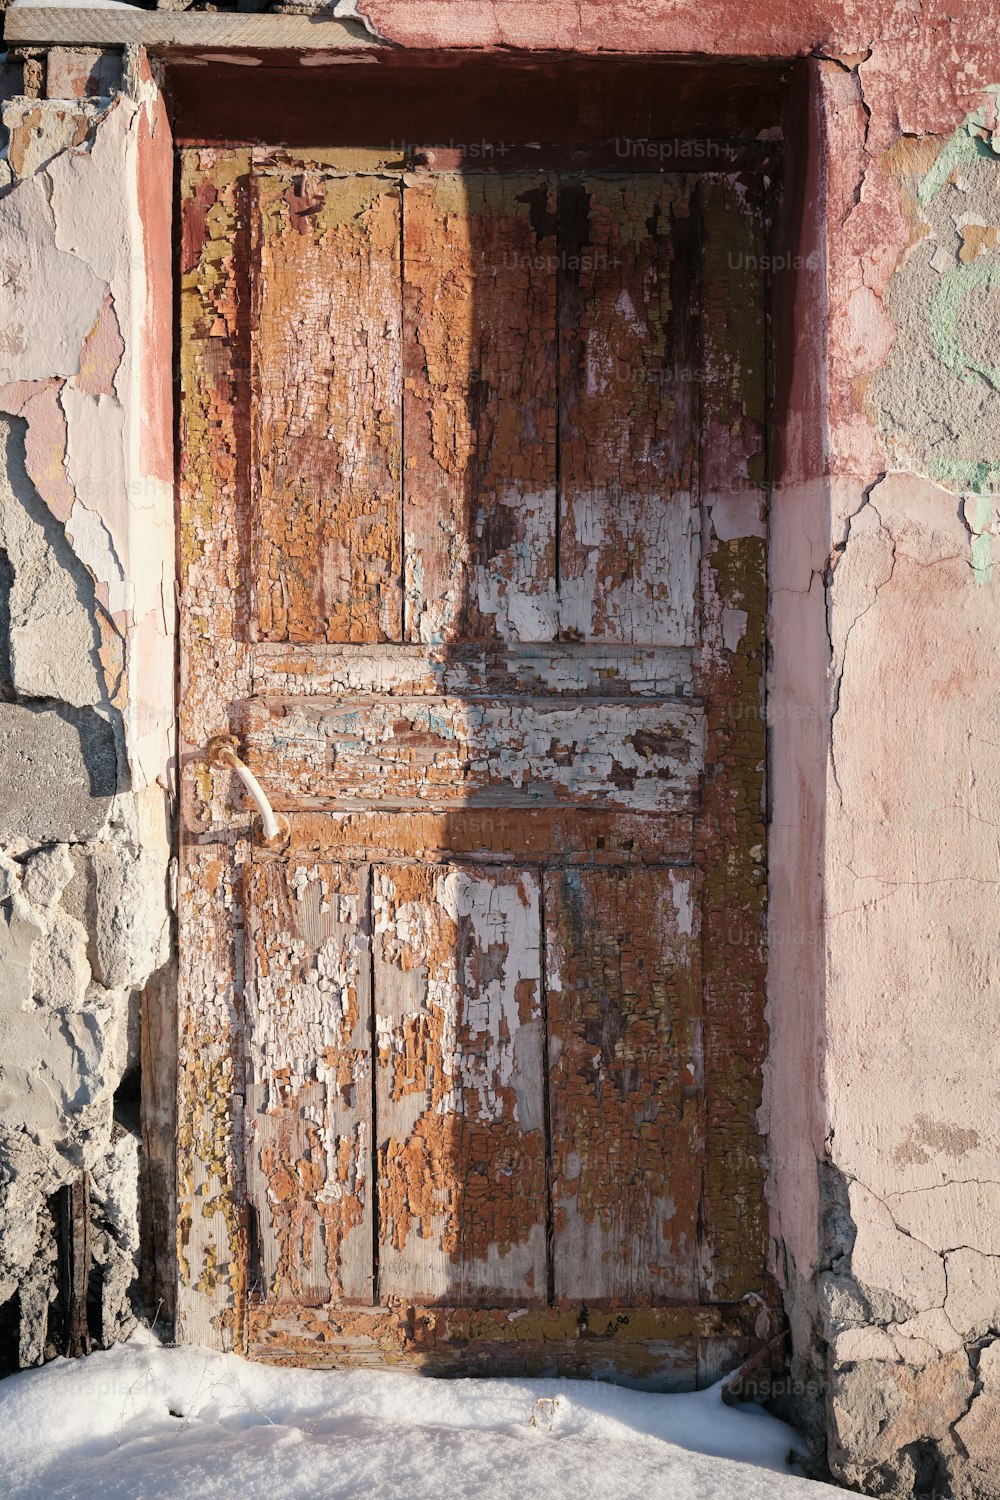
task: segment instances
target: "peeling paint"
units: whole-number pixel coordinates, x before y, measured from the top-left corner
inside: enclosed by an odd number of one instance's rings
[[[722,275],[735,200],[742,233],[756,246],[760,213],[742,187],[651,176],[576,185],[552,175],[410,174],[329,152],[308,167],[284,153],[191,151],[185,155],[183,505],[186,778],[184,912],[191,947],[182,986],[184,1332],[272,1357],[459,1360],[457,1309],[466,1308],[474,1359],[514,1360],[513,1346],[542,1342],[558,1369],[583,1368],[551,1307],[567,1307],[576,1338],[611,1305],[633,1333],[601,1366],[662,1383],[733,1355],[737,1326],[704,1347],[652,1348],[663,1302],[735,1304],[746,1292],[768,1305],[756,1107],[761,1059],[763,517],[760,503],[763,304],[726,295]],[[270,798],[289,816],[287,852],[258,848],[244,799],[197,751],[229,719]],[[674,393],[661,377],[678,352],[696,358],[702,337],[715,373],[701,431],[690,381]],[[364,387],[349,424],[314,382],[329,367]],[[699,449],[726,539],[705,528],[694,485]],[[705,900],[719,945],[702,986]],[[246,483],[244,433],[261,457],[262,490]],[[342,278],[357,295],[331,320],[328,289]],[[711,320],[699,331],[695,290],[700,259]],[[709,247],[699,249],[694,200],[708,210]],[[375,347],[359,336],[367,317],[384,333]],[[560,258],[560,237],[595,253]],[[714,792],[703,772],[714,735]],[[260,374],[252,387],[240,375],[249,356]],[[316,458],[332,433],[331,473]],[[254,317],[238,290],[249,273]]]
[[[30,998],[4,1013],[5,1056],[22,1060],[4,1070],[0,1111],[0,1172],[8,1186],[7,1208],[24,1227],[13,1239],[0,1230],[0,1299],[21,1290],[20,1361],[52,1357],[61,1315],[67,1352],[70,1311],[49,1315],[59,1271],[51,1225],[56,1193],[77,1192],[83,1286],[91,1274],[100,1343],[124,1336],[135,1325],[132,1301],[138,1251],[138,1142],[115,1115],[115,1091],[140,1062],[135,1018],[142,988],[167,959],[166,867],[170,856],[164,790],[172,731],[173,680],[171,627],[158,585],[151,605],[144,580],[173,576],[170,494],[161,495],[154,546],[129,513],[127,492],[143,482],[130,436],[155,393],[132,376],[131,311],[142,292],[130,204],[137,110],[122,98],[99,104],[18,99],[5,107],[14,180],[0,202],[6,301],[0,316],[0,408],[11,415],[3,422],[4,483],[0,488],[0,545],[11,574],[2,648],[10,664],[0,736],[5,798],[1,837],[21,873],[21,890],[38,929],[29,945]],[[132,690],[137,671],[146,685],[143,699]]]

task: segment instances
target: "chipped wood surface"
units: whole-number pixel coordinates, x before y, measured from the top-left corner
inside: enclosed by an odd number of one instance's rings
[[[177,1221],[176,1180],[177,1097],[177,974],[166,965],[153,976],[142,992],[140,1025],[142,1144],[139,1187],[140,1233],[143,1252],[140,1274],[143,1299],[148,1318],[174,1322],[177,1277],[175,1225]]]
[[[362,174],[328,175],[318,169],[255,172],[252,224],[256,242],[252,325],[254,582],[260,638],[281,641],[363,642],[401,638],[401,457],[399,264],[402,196],[396,180]]]
[[[553,181],[543,174],[507,177],[443,174],[410,181],[406,191],[403,261],[405,343],[406,559],[406,640],[436,642],[497,636],[506,640],[547,640],[556,637],[556,292]]]
[[[342,1298],[371,1300],[373,1273],[371,1154],[372,1148],[370,907],[368,866],[292,860],[255,862],[248,871],[246,897],[247,953],[246,1040],[247,1066],[247,1180],[257,1231],[249,1252],[257,1259],[258,1295],[317,1305]]]
[[[632,1305],[668,1298],[697,1300],[703,1121],[698,910],[695,872],[662,869],[552,870],[545,877],[546,980],[550,1072],[554,1288],[557,1300],[618,1301]]]
[[[505,809],[499,817],[495,809],[456,808],[449,811],[373,811],[366,805],[353,808],[339,803],[339,810],[290,815],[290,850],[328,851],[342,859],[420,863],[452,862],[461,858],[493,864],[508,863],[531,866],[550,863],[600,865],[683,863],[694,860],[694,819],[690,813],[628,815],[603,809]]]
[[[245,576],[247,515],[245,485],[248,451],[247,316],[249,152],[185,152],[182,167],[180,476],[181,697],[180,704],[181,811],[178,925],[181,936],[178,987],[178,1276],[177,1325],[180,1338],[217,1347],[241,1346],[246,1284],[243,1173],[242,867],[248,856],[246,815],[234,791],[232,773],[208,770],[201,750],[211,736],[229,728],[229,717],[249,691]]]
[[[660,697],[691,698],[695,653],[689,648],[619,646],[590,643],[514,644],[493,650],[465,643],[432,647],[417,645],[388,645],[351,651],[325,647],[293,650],[263,642],[253,652],[254,695],[259,697],[422,696],[477,697],[521,693],[552,696],[583,695],[605,698]]]
[[[379,1290],[381,1298],[489,1306],[497,1301],[544,1304],[546,1280],[545,1205],[545,1126],[539,884],[534,872],[463,867],[383,868],[375,873],[373,900],[379,1209]]]
[[[717,176],[406,171],[391,151],[186,152],[183,455],[185,830],[180,1128],[182,1327],[264,1358],[308,1363],[397,1362],[443,1371],[623,1374],[660,1386],[703,1383],[771,1335],[757,1109],[763,1046],[763,342],[758,191]],[[228,728],[289,826],[283,853],[252,846],[249,804],[228,772],[206,770],[196,747]]]
[[[616,178],[587,177],[562,185],[559,195],[560,524],[560,624],[563,637],[687,646],[697,640],[697,572],[700,544],[700,517],[694,480],[698,376],[696,354],[697,320],[691,316],[696,229],[691,220],[693,181],[648,174]]]
[[[706,779],[698,825],[698,861],[705,873],[702,919],[706,1126],[704,1205],[703,1297],[727,1299],[759,1290],[766,1276],[768,1225],[764,1194],[765,1164],[756,1118],[762,1096],[761,1079],[767,1039],[764,1019],[766,878],[764,660],[766,647],[765,376],[763,364],[764,286],[754,270],[765,250],[756,183],[748,193],[723,177],[704,179],[701,188],[702,248],[702,362],[712,376],[702,393],[701,428],[702,493],[712,516],[723,510],[744,520],[718,529],[745,533],[721,537],[709,523],[702,566],[703,640],[697,683],[706,705],[707,761],[714,775]]]
[[[439,1375],[522,1375],[612,1379],[627,1373],[628,1383],[658,1390],[688,1390],[710,1384],[761,1347],[782,1321],[779,1307],[747,1302],[709,1306],[527,1308],[523,1307],[437,1308],[406,1305],[387,1308],[340,1307],[300,1310],[293,1305],[252,1305],[249,1314],[249,1351],[254,1357],[277,1363],[324,1367],[388,1365]]]
[[[301,807],[345,799],[367,799],[388,807],[433,803],[503,807],[559,804],[615,806],[631,810],[666,811],[694,806],[703,765],[701,711],[676,702],[614,702],[589,698],[531,699],[522,696],[491,700],[456,698],[297,700],[249,704],[244,722],[248,762],[257,774],[270,780],[276,807]]]

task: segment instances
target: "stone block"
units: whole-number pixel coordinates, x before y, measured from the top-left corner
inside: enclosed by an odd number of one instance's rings
[[[91,838],[102,829],[118,786],[115,732],[111,723],[95,711],[8,704],[0,704],[0,784],[4,789],[5,838],[11,843],[35,845]]]

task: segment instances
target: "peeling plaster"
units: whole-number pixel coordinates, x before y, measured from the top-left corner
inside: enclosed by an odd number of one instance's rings
[[[148,245],[138,211],[136,138],[163,111],[148,85],[143,106],[121,97],[108,106],[72,111],[54,101],[23,101],[4,112],[15,133],[32,131],[31,144],[10,153],[17,179],[0,200],[0,260],[5,288],[0,314],[0,437],[0,543],[9,580],[7,657],[14,702],[0,704],[0,755],[6,797],[0,819],[0,971],[0,1176],[6,1199],[0,1234],[0,1302],[20,1290],[20,1361],[33,1363],[53,1353],[48,1311],[57,1267],[52,1214],[53,1194],[89,1173],[92,1256],[100,1279],[100,1338],[105,1342],[129,1332],[138,1247],[137,1139],[117,1117],[116,1092],[126,1071],[138,1067],[138,993],[169,956],[167,809],[163,789],[173,724],[173,538],[170,484],[145,472],[138,436],[157,394],[169,397],[169,376],[150,388],[144,263],[169,253],[166,237]],[[163,124],[160,167],[170,162],[169,135]]]
[[[898,265],[885,289],[886,307],[895,325],[893,347],[872,380],[868,402],[893,467],[913,469],[957,492],[986,494],[1000,487],[1000,368],[995,359],[995,332],[1000,302],[1000,262],[995,253],[1000,216],[1000,162],[994,130],[999,85],[984,91],[986,102],[970,112],[946,142],[901,140],[884,155],[878,167],[894,185],[907,224]],[[977,575],[985,580],[982,544],[978,548]]]
[[[0,263],[4,279],[0,304],[0,384],[67,377],[79,371],[81,346],[98,317],[107,287],[91,266],[59,245],[50,195],[41,176],[18,183],[3,199],[3,236]]]
[[[994,151],[996,89],[948,90],[929,81],[886,42],[818,66],[818,126],[827,209],[822,286],[803,275],[796,297],[798,380],[791,393],[792,458],[798,462],[810,416],[806,337],[815,316],[820,377],[826,384],[823,430],[811,465],[780,473],[772,511],[773,667],[767,699],[775,776],[770,877],[772,970],[770,1124],[775,1162],[776,1251],[793,1338],[793,1378],[802,1390],[826,1389],[811,1416],[836,1478],[868,1493],[998,1496],[997,1397],[980,1374],[1000,1345],[991,1194],[1000,1117],[988,1048],[1000,975],[996,941],[998,778],[994,767],[997,661],[993,558],[1000,421],[992,369],[999,316],[993,271],[1000,221],[1000,163]],[[821,1078],[821,1122],[810,1140],[809,1098],[793,1099],[792,1077]],[[810,1244],[808,1206],[818,1200],[819,1243]]]

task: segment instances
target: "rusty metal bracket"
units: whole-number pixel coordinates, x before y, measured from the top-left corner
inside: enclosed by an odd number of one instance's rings
[[[216,735],[207,743],[205,754],[209,765],[227,767],[236,773],[257,810],[258,818],[255,822],[256,841],[264,847],[277,852],[287,847],[290,829],[287,818],[275,812],[266,793],[253,773],[238,755],[238,743],[232,735]]]

